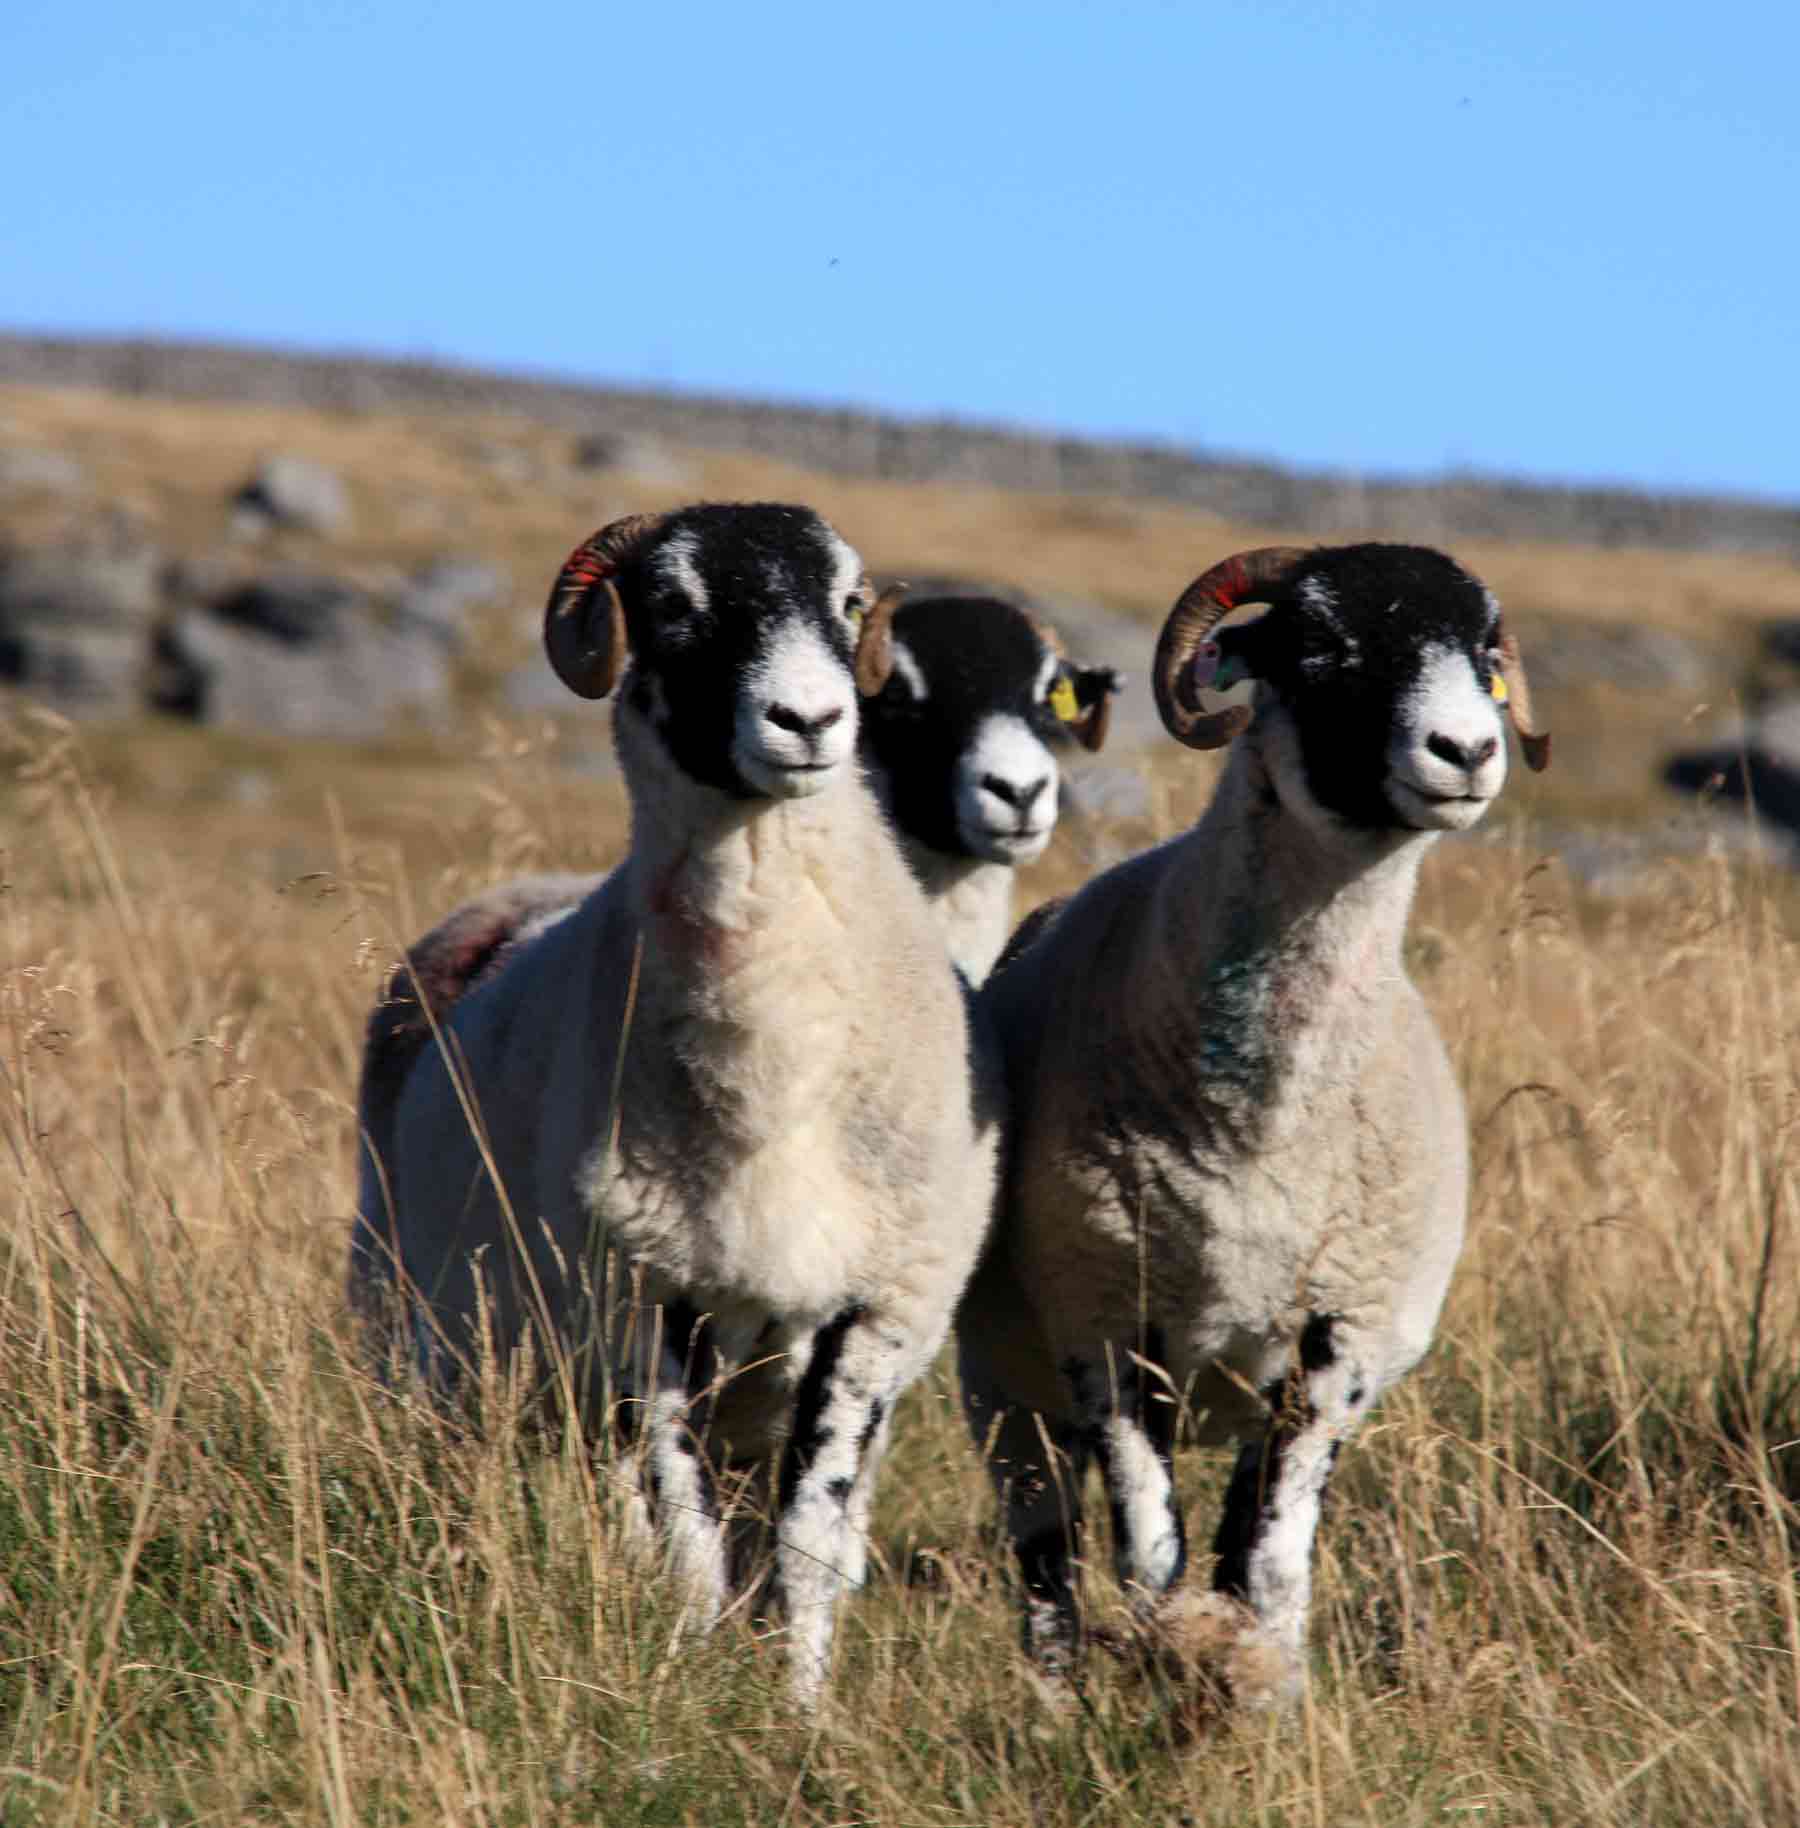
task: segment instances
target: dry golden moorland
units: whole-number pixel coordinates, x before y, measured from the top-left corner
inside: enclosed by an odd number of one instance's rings
[[[0,1124],[9,1175],[0,1238],[0,1822],[1104,1825],[1800,1823],[1800,1241],[1800,890],[1791,874],[1728,846],[1692,846],[1605,896],[1570,874],[1551,837],[1587,819],[1654,831],[1690,814],[1656,785],[1654,760],[1701,710],[1677,691],[1632,695],[1603,682],[1542,696],[1558,759],[1541,781],[1516,774],[1488,832],[1434,852],[1409,949],[1466,1087],[1475,1171],[1470,1237],[1433,1353],[1345,1454],[1320,1536],[1310,1696],[1291,1717],[1193,1724],[1191,1698],[1095,1656],[1079,1707],[1047,1709],[1019,1664],[1010,1580],[945,1364],[910,1396],[882,1484],[870,1586],[846,1605],[831,1701],[804,1719],[784,1701],[777,1649],[742,1618],[686,1643],[666,1592],[624,1545],[612,1491],[574,1444],[529,1440],[497,1393],[474,1434],[376,1386],[361,1363],[341,1303],[361,1022],[394,946],[470,889],[522,868],[604,866],[624,838],[617,783],[561,765],[567,727],[496,711],[493,681],[529,654],[531,610],[570,544],[613,513],[701,496],[800,498],[821,507],[879,568],[959,571],[1099,602],[1146,628],[1201,565],[1284,532],[1138,503],[847,481],[693,451],[679,490],[559,468],[557,435],[520,420],[318,413],[14,388],[0,393],[6,423],[65,450],[172,549],[220,539],[228,492],[270,447],[313,454],[347,478],[357,527],[325,551],[313,536],[272,535],[285,555],[350,571],[417,564],[448,545],[507,566],[517,600],[487,620],[460,671],[455,725],[354,747],[222,733],[152,718],[76,725],[0,699]],[[1800,567],[1772,556],[1459,544],[1532,634],[1635,620],[1748,653],[1758,618],[1800,614]],[[1072,818],[1024,886],[1033,901],[1196,815],[1215,765],[1164,744],[1143,757],[1151,815],[1120,824]],[[1209,1541],[1223,1456],[1184,1453],[1195,1540]],[[528,482],[470,464],[478,437],[542,458]],[[1099,1550],[1093,1606],[1115,1603]]]

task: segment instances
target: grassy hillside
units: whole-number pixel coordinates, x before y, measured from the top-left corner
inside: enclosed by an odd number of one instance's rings
[[[123,501],[169,550],[204,550],[223,537],[225,496],[267,448],[311,453],[347,477],[357,521],[341,540],[275,535],[283,555],[371,575],[454,549],[502,562],[518,584],[464,658],[455,724],[360,747],[285,744],[145,719],[75,727],[9,702],[0,715],[0,1143],[10,1164],[0,1231],[0,1822],[1174,1824],[1800,1822],[1800,1405],[1796,1161],[1800,1143],[1800,905],[1788,876],[1705,850],[1668,860],[1623,900],[1584,891],[1545,839],[1575,822],[1670,820],[1653,763],[1695,704],[1594,682],[1547,698],[1559,761],[1543,781],[1516,779],[1487,839],[1441,846],[1426,869],[1410,952],[1467,1088],[1476,1172],[1470,1240],[1435,1351],[1346,1456],[1322,1534],[1312,1698],[1293,1720],[1196,1726],[1194,1697],[1097,1658],[1081,1709],[1047,1709],[1017,1661],[1012,1593],[945,1369],[910,1397],[876,1516],[877,1575],[846,1611],[834,1701],[815,1719],[782,1703],[777,1651],[740,1618],[695,1645],[623,1539],[608,1468],[522,1437],[498,1386],[477,1441],[376,1390],[357,1362],[340,1304],[360,1023],[392,946],[468,888],[523,867],[604,865],[624,835],[617,785],[564,764],[580,728],[500,712],[493,682],[530,652],[541,589],[572,542],[610,514],[707,494],[814,501],[884,570],[962,571],[1111,608],[1151,623],[1201,564],[1284,529],[1229,525],[1171,506],[836,479],[692,451],[679,487],[575,470],[564,432],[500,416],[361,415],[17,389],[0,394],[0,427],[78,455],[99,498]],[[1643,620],[1752,665],[1756,620],[1800,613],[1800,570],[1769,557],[1458,544],[1534,635]],[[1164,746],[1145,761],[1149,814],[1123,825],[1072,819],[1027,885],[1034,898],[1195,815],[1215,764]],[[1223,1486],[1220,1456],[1186,1452],[1181,1475],[1203,1543]],[[24,503],[7,524],[46,535],[68,503]]]

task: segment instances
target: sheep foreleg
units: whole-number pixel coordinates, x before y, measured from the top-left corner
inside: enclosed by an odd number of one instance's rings
[[[1109,1497],[1116,1575],[1139,1606],[1153,1600],[1177,1581],[1186,1567],[1185,1530],[1174,1487],[1172,1455],[1180,1403],[1156,1361],[1161,1343],[1147,1340],[1145,1353],[1109,1345],[1104,1354],[1105,1371],[1066,1369]]]
[[[907,1341],[871,1322],[862,1309],[853,1307],[820,1330],[796,1399],[793,1427],[781,1468],[776,1569],[790,1634],[792,1692],[803,1707],[815,1702],[828,1675],[836,1606],[843,1588],[862,1579],[868,1546],[858,1535],[873,1502],[873,1486],[894,1403],[917,1367]]]
[[[1268,1700],[1290,1700],[1304,1683],[1304,1638],[1311,1593],[1312,1550],[1326,1486],[1340,1447],[1366,1412],[1369,1397],[1368,1380],[1347,1348],[1341,1325],[1331,1316],[1314,1315],[1302,1333],[1297,1361],[1288,1379],[1268,1392],[1272,1418],[1263,1436],[1242,1448],[1231,1480],[1216,1541],[1215,1591],[1247,1604],[1256,1621],[1255,1639],[1277,1654],[1280,1674],[1270,1682]]]

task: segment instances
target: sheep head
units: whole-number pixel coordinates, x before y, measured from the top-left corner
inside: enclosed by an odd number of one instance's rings
[[[1205,712],[1199,694],[1205,688],[1223,689],[1261,671],[1244,663],[1240,652],[1225,656],[1212,631],[1234,610],[1260,602],[1273,602],[1296,592],[1303,602],[1316,587],[1306,570],[1315,553],[1299,547],[1262,547],[1232,555],[1205,571],[1185,589],[1167,617],[1157,648],[1151,676],[1158,709],[1168,733],[1187,746],[1199,749],[1222,748],[1249,726],[1253,713],[1243,705]],[[1517,641],[1510,633],[1498,633],[1494,647],[1494,695],[1518,735],[1527,766],[1539,772],[1549,764],[1550,738],[1535,725],[1528,683]]]
[[[578,696],[597,700],[610,695],[623,671],[629,644],[625,608],[614,577],[629,561],[645,552],[672,518],[665,514],[636,514],[612,522],[582,543],[566,560],[552,588],[545,611],[544,639],[547,655],[559,679]],[[885,590],[863,614],[855,657],[856,685],[863,696],[874,696],[884,687],[892,667],[891,621],[906,586],[900,583]]]

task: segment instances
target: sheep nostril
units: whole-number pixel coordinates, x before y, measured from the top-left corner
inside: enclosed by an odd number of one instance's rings
[[[1028,813],[1049,785],[1049,777],[1042,777],[1023,785],[994,774],[981,776],[981,788],[1023,817]]]
[[[845,713],[841,704],[809,718],[788,706],[778,703],[769,706],[765,713],[767,720],[779,728],[809,739],[815,739],[841,721]]]
[[[1430,753],[1468,771],[1472,771],[1488,761],[1496,752],[1499,738],[1490,736],[1477,743],[1462,743],[1443,733],[1433,733],[1427,738],[1426,747]]]

